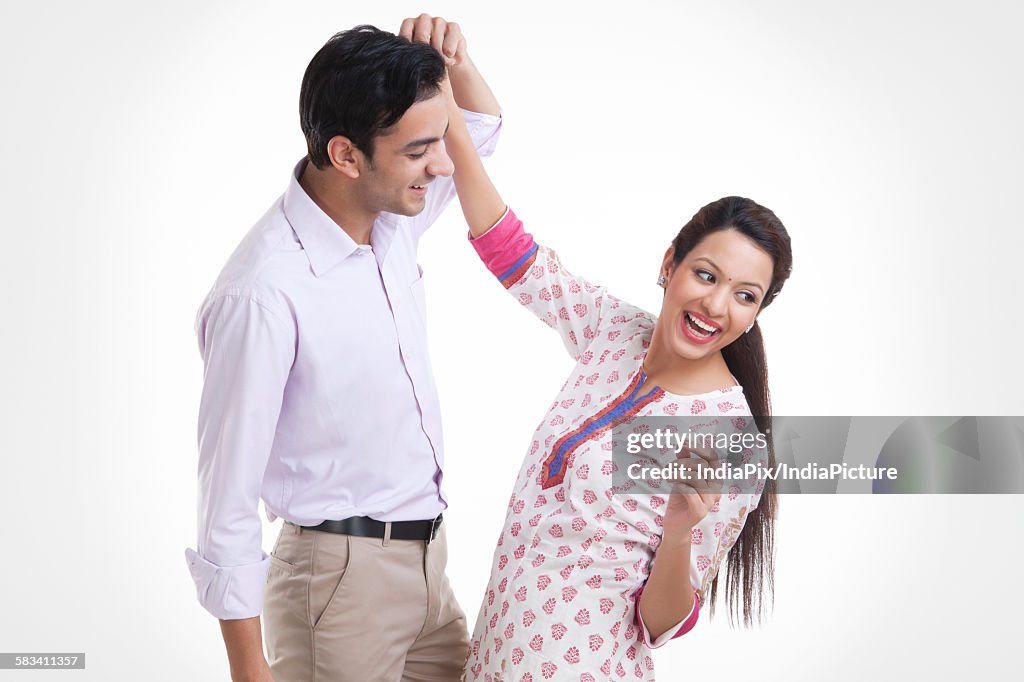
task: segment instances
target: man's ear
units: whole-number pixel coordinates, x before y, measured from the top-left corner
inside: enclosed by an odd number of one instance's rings
[[[328,142],[327,149],[329,159],[331,164],[336,170],[353,179],[358,178],[365,161],[365,155],[347,137],[339,135],[334,137]]]

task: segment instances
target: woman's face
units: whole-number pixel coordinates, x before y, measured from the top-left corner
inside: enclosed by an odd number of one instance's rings
[[[739,337],[754,320],[770,285],[773,268],[771,257],[751,240],[734,229],[728,229],[711,233],[695,246],[673,272],[671,268],[673,251],[669,248],[661,272],[668,278],[659,323],[668,325],[666,339],[672,351],[688,360],[700,359],[729,345]]]

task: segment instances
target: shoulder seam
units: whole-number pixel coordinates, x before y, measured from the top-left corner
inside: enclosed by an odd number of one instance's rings
[[[220,299],[227,298],[249,301],[254,303],[273,317],[280,323],[284,324],[292,328],[290,321],[286,320],[279,312],[275,311],[271,304],[265,302],[253,294],[246,294],[236,290],[229,290],[217,294],[211,297],[209,303],[211,304]]]

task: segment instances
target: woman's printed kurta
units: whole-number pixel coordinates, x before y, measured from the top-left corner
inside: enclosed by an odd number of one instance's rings
[[[510,210],[498,225],[472,242],[483,260],[518,301],[559,333],[577,365],[533,435],[509,502],[506,520],[495,550],[490,579],[475,626],[465,679],[492,682],[541,682],[545,680],[655,680],[651,652],[636,618],[635,595],[644,585],[661,538],[661,525],[667,496],[612,493],[611,429],[638,417],[692,414],[725,421],[749,419],[750,411],[739,386],[695,396],[676,396],[657,387],[643,396],[637,391],[645,379],[641,369],[655,323],[654,316],[607,294],[605,290],[565,271],[554,252],[536,245]],[[761,485],[751,495],[727,484],[720,500],[692,532],[691,582],[702,603],[721,564],[759,498]]]

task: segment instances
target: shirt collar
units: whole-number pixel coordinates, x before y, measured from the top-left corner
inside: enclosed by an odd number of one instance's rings
[[[360,246],[342,229],[312,200],[301,186],[298,180],[306,166],[309,158],[303,158],[294,168],[283,201],[283,208],[285,216],[300,242],[306,254],[313,272],[318,278],[356,251]]]

